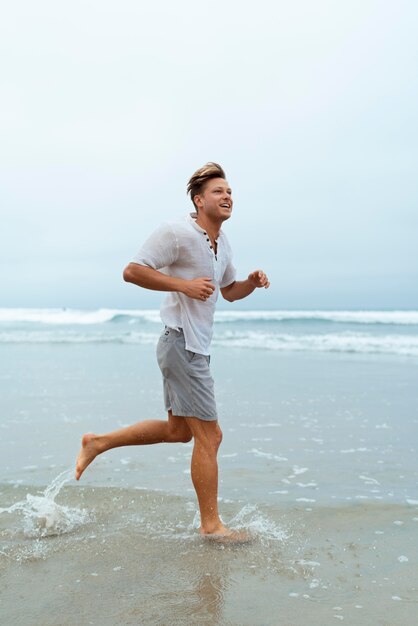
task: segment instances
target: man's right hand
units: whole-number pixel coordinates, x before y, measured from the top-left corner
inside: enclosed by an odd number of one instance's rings
[[[123,276],[125,281],[144,288],[160,291],[165,291],[180,292],[191,298],[203,301],[205,301],[215,292],[215,285],[211,282],[212,278],[206,277],[198,278],[190,280],[169,276],[161,272],[150,267],[131,262],[125,269]]]
[[[215,285],[211,282],[212,278],[204,277],[185,281],[185,285],[182,290],[185,295],[193,299],[205,301],[214,293],[215,289]]]

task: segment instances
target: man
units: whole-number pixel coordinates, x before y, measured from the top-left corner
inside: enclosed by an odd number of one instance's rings
[[[218,476],[217,453],[223,435],[218,423],[213,382],[209,366],[210,358],[209,353],[216,300],[220,291],[223,297],[230,302],[246,297],[257,288],[268,288],[270,283],[262,270],[253,271],[246,280],[236,281],[230,246],[221,228],[224,221],[230,218],[233,206],[232,193],[222,168],[218,164],[210,162],[195,172],[189,181],[187,189],[196,210],[183,221],[164,224],[153,233],[124,271],[124,280],[147,289],[169,292],[161,306],[161,317],[165,327],[157,346],[157,358],[163,377],[165,407],[168,413],[168,420],[146,420],[104,435],[87,434],[83,436],[82,447],[77,460],[76,480],[97,455],[112,448],[121,446],[194,441],[191,465],[191,476],[198,500],[201,518],[200,534],[232,540],[241,540],[239,534],[223,525],[218,513]]]

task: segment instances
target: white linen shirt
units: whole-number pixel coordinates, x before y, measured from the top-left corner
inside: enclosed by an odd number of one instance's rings
[[[196,223],[197,213],[192,213],[181,221],[164,223],[151,234],[134,257],[132,262],[159,270],[167,275],[188,280],[205,277],[209,277],[215,286],[213,294],[205,301],[190,298],[181,292],[169,292],[163,301],[160,311],[161,319],[166,326],[176,329],[183,329],[186,349],[199,354],[208,355],[213,332],[214,312],[220,289],[229,285],[235,281],[236,270],[232,263],[232,252],[225,234],[220,232],[217,242],[217,255],[213,251],[208,234]]]

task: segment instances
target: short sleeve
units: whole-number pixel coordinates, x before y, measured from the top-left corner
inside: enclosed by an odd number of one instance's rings
[[[164,223],[155,230],[143,244],[136,255],[133,258],[131,262],[150,267],[157,270],[172,265],[178,259],[178,245],[177,238],[170,224]]]
[[[231,259],[229,259],[229,261],[220,282],[220,288],[223,288],[228,286],[234,282],[235,282],[236,278],[236,269],[234,265],[233,264]]]

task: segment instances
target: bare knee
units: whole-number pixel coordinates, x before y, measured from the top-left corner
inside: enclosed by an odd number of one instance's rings
[[[211,454],[216,456],[220,445],[222,441],[222,432],[218,425],[210,434],[203,437],[195,437],[195,441],[200,443],[207,453]]]
[[[186,443],[190,442],[192,438],[192,434],[188,428],[181,428],[175,427],[177,428],[169,428],[167,442],[174,443]]]
[[[193,438],[191,433],[183,432],[184,433],[180,433],[177,440],[176,441],[183,443],[187,443],[191,441],[192,439]]]
[[[216,451],[218,450],[223,438],[223,434],[222,431],[219,426],[218,426],[214,440],[215,448],[216,446]]]

